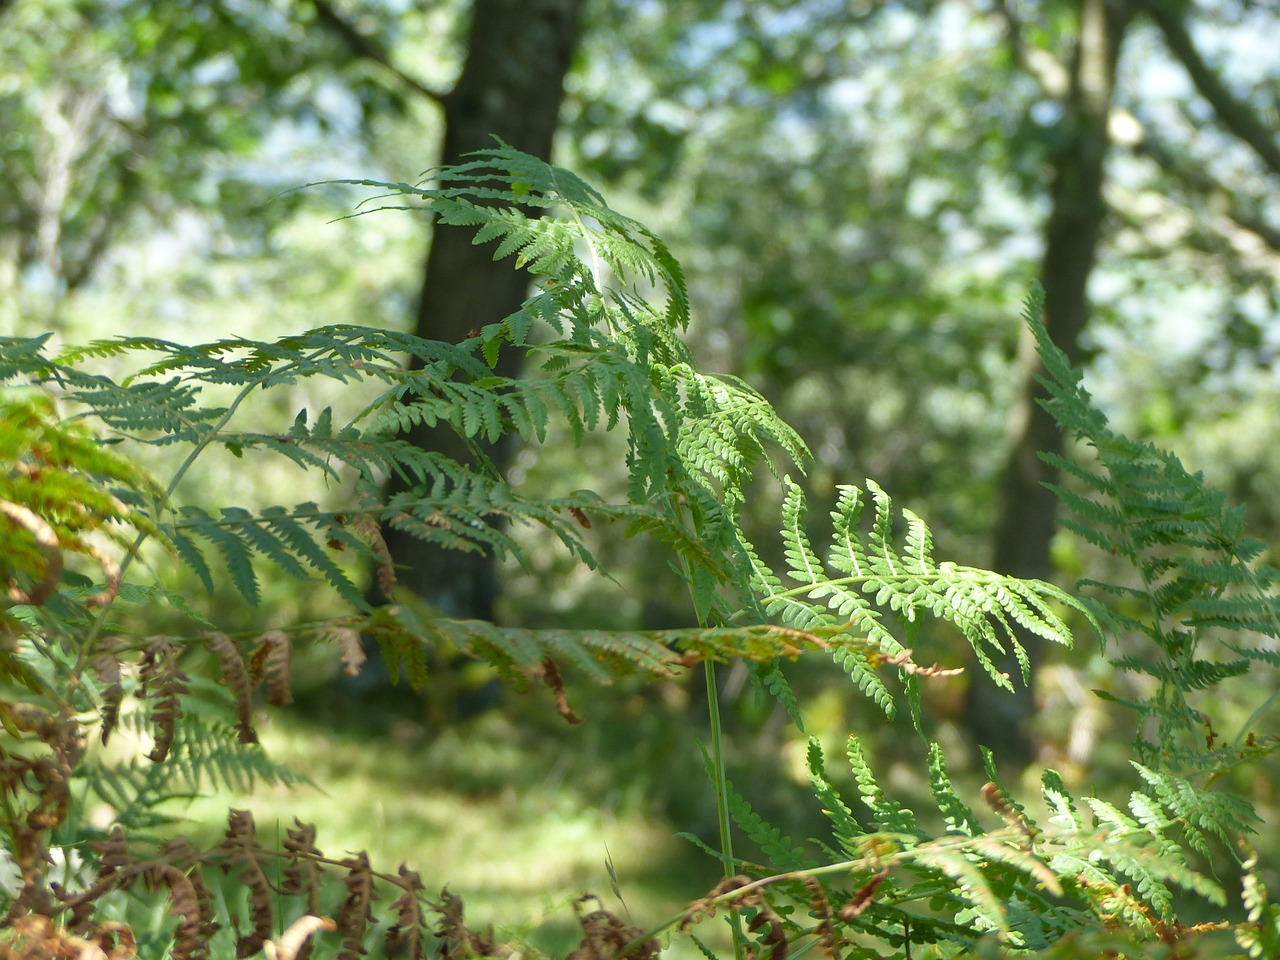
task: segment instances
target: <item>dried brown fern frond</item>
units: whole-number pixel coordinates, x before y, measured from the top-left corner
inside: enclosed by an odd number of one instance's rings
[[[316,847],[314,826],[295,821],[279,851],[262,847],[258,841],[254,819],[248,811],[231,810],[223,839],[209,850],[199,849],[180,836],[156,848],[146,839],[134,850],[118,825],[106,839],[88,845],[98,859],[98,875],[89,888],[70,894],[53,885],[57,903],[25,902],[22,910],[53,918],[60,910],[68,919],[67,928],[80,937],[95,931],[94,914],[108,892],[131,889],[141,880],[150,895],[165,894],[170,902],[169,913],[178,919],[170,955],[176,960],[208,960],[214,938],[220,927],[215,914],[220,902],[204,882],[203,868],[216,865],[248,889],[249,930],[234,926],[236,958],[246,958],[265,950],[279,959],[306,960],[311,950],[311,935],[320,930],[337,930],[343,937],[340,957],[363,958],[374,922],[385,921],[387,957],[421,960],[428,954],[428,933],[424,907],[433,907],[422,896],[423,885],[419,875],[403,865],[395,875],[374,871],[364,852],[343,860],[330,859]],[[317,906],[325,874],[341,877],[347,893],[336,921],[320,917]],[[286,908],[283,897],[305,899],[307,921],[293,924],[285,935],[271,942]],[[278,888],[268,879],[283,862],[283,879]],[[378,897],[384,887],[399,891],[396,899]]]
[[[840,908],[839,915],[841,920],[847,922],[855,919],[862,914],[873,901],[875,893],[889,874],[889,869],[885,868],[873,876],[855,892],[853,896]]]
[[[205,883],[202,867],[206,859],[205,854],[194,847],[186,838],[178,837],[166,842],[159,851],[159,858],[165,861],[182,867],[196,895],[196,899],[199,909],[200,937],[206,942],[210,941],[220,927],[214,916],[214,896]]]
[[[248,888],[251,930],[238,936],[236,949],[237,958],[248,957],[260,951],[274,929],[273,892],[263,864],[271,855],[257,844],[255,824],[251,812],[233,809],[229,814],[227,831],[215,854],[222,858],[222,870],[229,873],[235,866],[240,868],[238,880]]]
[[[720,907],[734,912],[749,908],[754,911],[747,927],[748,932],[765,931],[759,942],[769,948],[768,960],[785,960],[790,948],[782,919],[764,897],[760,885],[747,876],[740,875],[724,879],[705,897],[691,903],[686,908],[685,915],[679,929],[686,931],[695,924],[714,916]],[[747,957],[756,957],[755,950],[748,950]],[[829,908],[826,913],[829,919]]]
[[[69,911],[66,928],[83,935],[93,929],[93,912],[99,899],[109,891],[127,886],[135,877],[139,868],[137,860],[129,849],[123,829],[116,824],[104,840],[90,841],[87,845],[90,851],[97,854],[98,876],[90,886],[73,894],[65,892],[56,882],[50,885],[63,910]],[[45,914],[51,914],[53,910],[46,910]]]
[[[313,937],[316,933],[336,930],[337,924],[332,918],[312,915],[306,915],[294,921],[284,933],[276,941],[269,940],[262,946],[266,960],[304,960],[309,955]]]
[[[147,757],[158,764],[166,759],[175,739],[177,724],[182,714],[179,697],[186,694],[188,677],[179,669],[177,650],[170,637],[149,637],[139,663],[140,681],[138,696],[152,703],[149,721],[154,730],[154,747]]]
[[[225,633],[213,632],[206,635],[206,643],[217,655],[220,661],[222,682],[232,695],[237,721],[237,740],[243,744],[258,743],[258,735],[253,724],[252,695],[253,686],[248,669],[237,645]]]
[[[280,892],[285,895],[305,897],[308,913],[315,914],[318,910],[319,887],[321,879],[320,862],[324,857],[315,845],[316,831],[315,825],[303,823],[295,818],[295,826],[287,830],[283,845],[288,861],[283,873]]]
[[[89,935],[81,936],[55,925],[51,919],[37,913],[14,919],[0,938],[0,960],[133,960],[137,953],[135,936],[127,924],[116,922],[99,923]]]
[[[614,914],[604,908],[598,897],[592,894],[586,894],[574,902],[574,909],[583,932],[583,937],[578,946],[566,956],[566,960],[613,960],[624,957],[634,960],[655,960],[659,951],[659,944],[653,939],[641,940],[645,932],[627,924]],[[583,906],[594,901],[597,909],[584,913]]]
[[[461,897],[443,887],[439,902],[429,904],[439,916],[436,928],[436,935],[441,942],[441,960],[471,960],[488,957],[508,957],[512,952],[509,948],[496,944],[492,938],[492,929],[488,936],[468,930],[464,916],[464,903]]]
[[[557,710],[561,717],[571,724],[578,724],[582,722],[580,718],[574,714],[568,700],[568,695],[559,668],[551,658],[545,658],[538,673],[538,677],[554,694]]]
[[[84,747],[78,724],[58,709],[46,709],[35,704],[0,702],[0,729],[7,735],[4,747],[0,747],[0,795],[5,799],[0,814],[0,827],[7,836],[6,851],[19,872],[21,887],[9,901],[7,917],[13,918],[27,912],[48,913],[50,906],[49,890],[45,882],[48,862],[48,834],[67,820],[71,802],[71,779]]]
[[[78,723],[61,713],[32,704],[0,702],[0,725],[25,745],[39,741],[38,756],[27,756],[17,752],[0,752],[0,778],[7,792],[26,800],[24,825],[27,830],[39,832],[53,829],[66,819],[70,802],[70,779],[84,747]],[[6,823],[11,829],[18,826],[17,811],[24,807],[21,803],[5,810],[11,814]]]
[[[178,919],[170,955],[171,960],[206,960],[209,956],[209,944],[204,932],[205,926],[199,891],[185,872],[172,864],[157,862],[148,865],[142,875],[148,891],[154,894],[162,889],[167,889],[170,903],[169,913]],[[208,898],[208,890],[203,893]]]
[[[344,860],[340,863],[348,872],[343,882],[347,895],[340,907],[337,922],[337,928],[343,939],[339,960],[357,960],[364,952],[362,945],[368,923],[376,919],[371,911],[375,896],[374,876],[367,856],[363,851],[355,856]]]
[[[8,596],[13,603],[40,606],[53,594],[62,575],[63,563],[61,548],[57,534],[45,520],[29,509],[19,504],[0,499],[0,512],[11,522],[28,533],[33,538],[44,565],[35,583],[26,588],[22,586],[17,577],[9,577],[6,584]]]
[[[818,923],[812,932],[823,954],[831,960],[838,960],[842,955],[842,950],[848,942],[836,932],[836,918],[833,912],[831,903],[817,877],[807,876],[801,879],[810,895],[810,915],[817,919]]]
[[[386,953],[388,957],[421,960],[425,955],[425,942],[426,923],[422,908],[421,894],[424,888],[419,874],[402,865],[397,874],[403,893],[388,907],[388,912],[394,919],[385,937]]]
[[[349,677],[354,677],[358,675],[367,659],[360,632],[352,627],[339,625],[331,628],[327,631],[326,636],[335,641],[339,648],[340,658],[343,665],[343,675]]]
[[[374,577],[379,589],[384,597],[390,599],[393,595],[397,580],[392,556],[377,520],[365,514],[357,514],[349,519],[348,524],[351,530],[367,544],[375,559]]]
[[[266,679],[267,689],[267,701],[274,706],[287,706],[293,702],[291,687],[291,639],[288,633],[281,630],[272,630],[258,637],[258,646],[253,657],[254,663],[260,663]]]
[[[105,686],[100,695],[100,705],[99,709],[101,721],[100,742],[105,746],[119,722],[119,714],[123,699],[122,675],[119,660],[110,650],[109,641],[99,645],[99,650],[89,661],[91,667]]]

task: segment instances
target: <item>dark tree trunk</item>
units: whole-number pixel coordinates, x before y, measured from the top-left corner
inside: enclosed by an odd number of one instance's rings
[[[1080,337],[1089,315],[1088,284],[1106,211],[1103,194],[1105,161],[1109,146],[1107,128],[1120,49],[1130,14],[1128,0],[1080,0],[1080,33],[1070,70],[1070,87],[1063,105],[1061,146],[1053,157],[1052,207],[1046,226],[1041,281],[1045,291],[1045,321],[1052,339],[1076,362]],[[1038,451],[1062,452],[1063,438],[1049,415],[1035,401],[1043,392],[1033,377],[1042,368],[1025,330],[1018,363],[1023,382],[1021,397],[1011,425],[1011,451],[1000,482],[993,567],[1004,573],[1026,578],[1051,578],[1050,547],[1056,524],[1056,500],[1043,484],[1054,479],[1054,471],[1038,457]],[[1030,726],[1036,709],[1032,690],[1022,686],[1016,661],[1010,655],[998,663],[1015,681],[1016,695],[992,695],[987,680],[980,676],[971,677],[966,722],[975,739],[1010,764],[1024,765],[1034,757]],[[1038,636],[1019,635],[1035,664],[1043,645]]]
[[[545,159],[549,158],[563,98],[563,82],[577,44],[582,0],[475,0],[466,62],[454,88],[442,98],[446,127],[441,162],[458,163],[466,153],[495,145],[494,135],[516,148]],[[508,261],[493,262],[491,248],[473,246],[470,231],[454,228],[436,231],[431,242],[416,319],[418,336],[452,342],[465,339],[470,331],[514,313],[528,294],[528,279]],[[478,554],[445,551],[389,529],[388,543],[402,583],[447,616],[492,619],[497,587],[493,557]],[[467,450],[450,430],[421,429],[410,435],[415,443],[467,463]],[[517,373],[518,357],[505,352],[497,372],[508,376]],[[509,444],[490,451],[500,468],[508,464],[513,451]]]

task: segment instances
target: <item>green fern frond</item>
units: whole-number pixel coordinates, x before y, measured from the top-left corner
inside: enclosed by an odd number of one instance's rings
[[[1251,658],[1242,642],[1232,645],[1242,659],[1222,662],[1195,655],[1210,631],[1249,632],[1280,637],[1280,596],[1275,595],[1273,570],[1256,561],[1262,550],[1257,541],[1244,536],[1243,508],[1228,507],[1224,493],[1208,487],[1201,474],[1188,471],[1174,454],[1114,432],[1083,387],[1081,375],[1049,339],[1042,319],[1043,291],[1036,290],[1028,300],[1025,317],[1033,333],[1047,374],[1040,379],[1050,398],[1043,404],[1063,429],[1091,444],[1097,456],[1093,463],[1076,463],[1059,456],[1046,456],[1047,461],[1064,472],[1077,490],[1058,485],[1054,491],[1074,516],[1064,524],[1093,545],[1129,559],[1141,576],[1141,586],[1087,582],[1128,605],[1112,612],[1118,627],[1147,635],[1159,648],[1161,659],[1126,657],[1117,665],[1158,678],[1158,690],[1149,699],[1128,704],[1156,722],[1155,739],[1149,743],[1139,734],[1139,748],[1185,770],[1203,769],[1204,751],[1188,736],[1204,726],[1201,712],[1186,701],[1189,691],[1210,689],[1247,671]]]
[[[854,854],[860,850],[859,841],[866,833],[859,824],[838,790],[827,777],[821,745],[817,738],[810,736],[806,756],[809,780],[815,796],[823,804],[823,812],[831,822],[836,840],[844,850]]]
[[[1247,912],[1249,924],[1237,926],[1235,933],[1237,943],[1247,950],[1251,960],[1262,960],[1280,954],[1280,907],[1270,902],[1265,884],[1259,875],[1257,853],[1246,847],[1247,856],[1243,864],[1244,870],[1242,881],[1242,900]]]
[[[786,677],[776,662],[757,662],[752,664],[752,681],[785,710],[788,717],[800,733],[805,733],[805,726],[799,702]]]
[[[929,781],[931,792],[949,830],[969,836],[977,836],[984,832],[972,810],[956,794],[947,771],[942,749],[937,742],[930,744],[928,759]]]
[[[193,543],[193,538],[200,538],[215,548],[222,560],[222,565],[239,593],[255,606],[260,600],[259,579],[253,567],[253,556],[259,555],[290,575],[303,580],[311,580],[316,572],[345,599],[357,607],[365,606],[364,598],[344,570],[328,556],[325,540],[331,538],[342,514],[320,510],[314,503],[303,503],[289,509],[278,506],[264,508],[258,515],[239,508],[223,508],[219,519],[194,506],[182,506],[169,529],[180,557],[192,567],[207,587],[212,586],[212,575],[204,553]]]
[[[885,795],[870,767],[858,737],[850,737],[847,746],[847,757],[856,780],[863,803],[872,811],[873,820],[880,830],[903,835],[919,835],[919,829],[914,812]]]
[[[769,859],[770,865],[782,870],[795,870],[807,865],[808,858],[802,848],[780,830],[767,822],[754,810],[750,804],[732,785],[728,784],[728,805],[734,822],[750,840],[756,844]]]
[[[1012,625],[1068,646],[1072,633],[1054,606],[1077,611],[1100,633],[1091,609],[1058,588],[1040,581],[1021,580],[948,562],[936,563],[932,556],[932,537],[922,519],[908,512],[906,542],[901,552],[896,545],[891,498],[876,483],[868,481],[876,512],[871,530],[865,537],[860,528],[862,509],[861,490],[843,485],[833,514],[833,541],[827,563],[846,577],[830,577],[805,532],[806,500],[800,488],[788,479],[782,535],[791,578],[802,586],[783,592],[770,583],[765,609],[790,614],[796,624],[812,620],[819,615],[812,607],[807,611],[791,602],[803,591],[809,601],[825,600],[825,606],[879,645],[889,656],[903,656],[906,648],[882,622],[881,609],[891,610],[907,626],[923,615],[952,622],[968,640],[985,670],[1002,686],[1012,688],[1009,679],[996,670],[988,651],[1002,651],[1008,643],[1017,651],[1025,675],[1029,667]]]
[[[1210,856],[1206,835],[1213,836],[1229,850],[1239,837],[1256,832],[1261,820],[1254,808],[1240,797],[1195,786],[1190,780],[1155,770],[1132,760],[1133,766],[1148,785],[1157,801],[1175,818],[1189,847],[1206,857]]]

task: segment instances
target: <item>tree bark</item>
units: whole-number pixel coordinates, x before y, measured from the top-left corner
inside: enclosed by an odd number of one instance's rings
[[[1089,316],[1088,280],[1095,264],[1098,243],[1107,210],[1103,193],[1108,142],[1107,126],[1121,46],[1131,13],[1128,0],[1080,0],[1080,30],[1070,69],[1070,84],[1063,105],[1060,146],[1052,158],[1051,212],[1046,224],[1041,279],[1045,292],[1045,322],[1052,339],[1077,363],[1080,337]],[[1023,387],[1010,429],[1011,450],[1000,481],[993,567],[1004,573],[1026,578],[1051,579],[1050,546],[1056,526],[1056,499],[1043,484],[1054,479],[1054,471],[1039,458],[1038,451],[1062,452],[1064,439],[1049,414],[1035,401],[1044,394],[1034,378],[1042,369],[1026,330],[1018,358]],[[1021,684],[1018,665],[1011,654],[996,661],[1014,680],[1016,695],[991,695],[983,677],[970,680],[966,722],[976,741],[991,748],[999,759],[1022,766],[1035,757],[1030,727],[1036,710],[1032,689]],[[1022,631],[1018,635],[1034,664],[1040,657],[1043,641]]]
[[[458,163],[466,153],[495,145],[494,135],[518,149],[548,159],[563,100],[563,83],[578,41],[582,0],[475,0],[465,63],[455,87],[440,98],[446,116],[442,163]],[[494,263],[491,248],[473,246],[470,232],[455,228],[435,231],[430,247],[416,317],[418,336],[457,343],[472,330],[515,313],[528,294],[528,280],[507,261]],[[402,584],[447,616],[492,619],[498,589],[493,556],[443,550],[391,529],[386,538]],[[410,433],[412,442],[467,463],[467,449],[451,430],[423,428]],[[507,351],[499,362],[498,374],[516,374],[518,357]],[[514,449],[508,444],[489,451],[500,468],[508,464]]]

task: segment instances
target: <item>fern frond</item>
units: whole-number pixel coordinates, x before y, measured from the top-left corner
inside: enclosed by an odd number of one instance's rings
[[[875,824],[883,831],[906,835],[918,835],[919,830],[914,813],[897,802],[887,797],[878,783],[868,763],[860,741],[857,737],[850,737],[847,746],[847,757],[856,779],[863,802],[871,810]]]
[[[988,651],[1002,651],[1008,643],[1018,652],[1025,675],[1029,667],[1012,625],[1066,646],[1071,643],[1071,631],[1054,606],[1077,611],[1100,633],[1092,612],[1082,603],[1049,583],[1021,580],[933,559],[931,534],[921,518],[908,512],[906,542],[901,552],[896,545],[892,500],[876,483],[867,481],[876,510],[871,530],[865,537],[859,526],[862,514],[861,490],[843,485],[833,519],[833,541],[827,563],[846,577],[828,576],[804,530],[806,504],[800,487],[788,480],[783,532],[790,577],[801,586],[783,592],[763,575],[761,582],[770,589],[764,608],[790,614],[796,624],[811,622],[821,615],[810,605],[797,606],[793,599],[802,591],[810,601],[825,600],[826,607],[874,641],[890,656],[906,656],[903,644],[883,623],[881,609],[888,608],[907,626],[923,615],[952,622],[970,643],[984,669],[1002,686],[1011,687],[1009,679],[997,671]]]
[[[859,850],[859,841],[865,834],[837,788],[831,783],[826,774],[824,761],[820,740],[810,736],[806,756],[810,784],[816,798],[823,804],[823,812],[831,822],[836,840],[845,851],[854,852]]]
[[[1200,473],[1190,472],[1174,454],[1114,432],[1094,403],[1064,353],[1050,341],[1042,319],[1043,291],[1035,290],[1027,302],[1025,318],[1036,339],[1046,372],[1041,381],[1050,398],[1043,404],[1062,429],[1092,445],[1097,459],[1085,465],[1054,455],[1044,458],[1067,475],[1076,489],[1058,486],[1052,489],[1074,515],[1065,525],[1092,544],[1130,560],[1141,577],[1141,586],[1090,583],[1117,599],[1132,602],[1113,616],[1119,626],[1145,634],[1157,644],[1162,659],[1127,657],[1119,665],[1157,678],[1159,690],[1147,700],[1128,704],[1156,722],[1155,740],[1150,745],[1139,735],[1138,744],[1145,754],[1150,746],[1184,770],[1203,767],[1203,751],[1186,736],[1202,727],[1201,713],[1186,701],[1189,691],[1209,689],[1246,672],[1252,659],[1243,644],[1234,645],[1242,659],[1223,662],[1196,656],[1196,649],[1212,631],[1251,632],[1280,637],[1280,600],[1273,591],[1274,572],[1256,561],[1262,549],[1244,534],[1243,509],[1227,507],[1224,493],[1210,488]]]
[[[1197,787],[1191,781],[1152,769],[1132,760],[1133,766],[1148,785],[1157,800],[1178,822],[1189,847],[1206,857],[1210,855],[1206,834],[1214,837],[1230,850],[1238,837],[1255,832],[1261,820],[1255,810],[1240,797]]]
[[[803,850],[779,829],[769,824],[732,785],[728,784],[728,805],[735,824],[767,855],[772,866],[785,870],[799,869],[809,860]]]
[[[930,746],[928,760],[930,789],[947,826],[951,830],[970,836],[980,835],[983,831],[971,809],[956,794],[945,766],[945,760],[940,745],[933,742]]]

